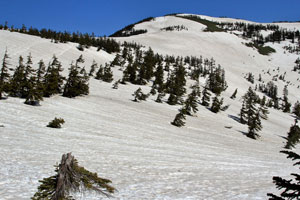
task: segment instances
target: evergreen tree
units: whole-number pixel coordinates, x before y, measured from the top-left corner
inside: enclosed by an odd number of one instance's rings
[[[299,144],[300,138],[300,128],[297,124],[297,118],[295,121],[295,124],[291,126],[286,139],[287,140],[286,144],[284,148],[288,149],[295,148],[295,146],[298,142]]]
[[[252,115],[248,116],[248,130],[247,137],[254,139],[258,139],[256,138],[260,137],[258,133],[262,128],[260,117],[260,116],[259,112],[257,112]]]
[[[216,95],[213,100],[212,104],[211,109],[212,112],[217,113],[221,110],[223,102],[223,98],[219,99],[218,96],[219,95]]]
[[[70,69],[68,78],[66,83],[64,87],[63,96],[71,98],[82,95],[87,95],[89,92],[89,87],[88,85],[89,77],[86,72],[84,67],[80,68],[79,63],[84,63],[84,60],[81,55],[76,61],[75,65],[71,64],[71,68]]]
[[[94,76],[94,73],[97,67],[97,64],[95,60],[94,59],[90,69],[89,76]]]
[[[293,112],[299,119],[300,117],[300,104],[298,100],[294,105]]]
[[[225,72],[223,68],[222,70],[220,64],[218,67],[214,69],[212,66],[211,71],[208,78],[206,83],[206,87],[211,91],[217,95],[218,95],[222,94],[220,93],[226,90],[228,86],[227,87],[227,83],[225,79]]]
[[[171,105],[180,104],[182,101],[182,97],[185,93],[186,91],[185,87],[186,83],[186,79],[185,78],[186,72],[184,66],[181,64],[183,63],[178,63],[174,66],[174,70],[169,77],[166,84],[166,88],[168,88],[169,97],[167,103]]]
[[[48,67],[44,80],[44,84],[45,88],[44,93],[44,97],[49,97],[56,94],[61,94],[62,92],[63,87],[63,82],[65,78],[60,74],[63,70],[61,63],[60,63],[55,55],[54,55],[51,63]]]
[[[232,94],[230,98],[233,99],[237,98],[236,97],[236,96],[238,89],[236,87],[236,89],[233,94]]]
[[[26,97],[26,99],[24,103],[30,105],[35,106],[40,105],[40,101],[44,100],[43,99],[43,87],[37,83],[37,77],[33,76],[28,80],[27,90],[28,88],[28,93]]]
[[[144,60],[145,61],[141,64],[145,66],[145,80],[148,81],[153,77],[154,70],[156,63],[156,61],[153,50],[150,47],[145,53],[143,58]]]
[[[245,102],[243,102],[242,107],[240,111],[240,123],[242,124],[246,124],[247,122],[247,112]]]
[[[3,97],[3,94],[4,92],[8,92],[9,88],[9,80],[10,76],[8,72],[8,65],[9,65],[7,60],[9,59],[8,53],[6,49],[2,62],[2,66],[0,72],[0,101]]]
[[[111,83],[113,80],[113,73],[110,66],[107,64],[106,65],[104,68],[104,71],[102,80],[105,82]]]
[[[300,195],[300,174],[292,173],[291,176],[295,178],[293,179],[287,180],[280,177],[273,177],[273,182],[279,190],[283,190],[280,195],[280,196],[275,195],[271,193],[266,194],[270,197],[269,200],[286,200],[299,199]],[[288,155],[287,158],[289,158],[296,161],[297,162],[293,165],[296,166],[300,166],[300,155],[291,151],[281,151],[281,153]]]
[[[23,84],[24,77],[25,71],[25,66],[23,62],[23,58],[21,55],[19,58],[19,63],[16,69],[15,70],[9,85],[10,85],[10,88],[9,95],[15,97],[21,97],[21,91]]]
[[[258,110],[259,110],[260,118],[261,118],[265,120],[269,119],[268,118],[268,116],[269,112],[267,107],[265,106],[260,106]]]
[[[245,106],[246,115],[246,119],[248,127],[248,130],[247,137],[249,137],[253,139],[257,139],[259,137],[258,133],[262,128],[260,117],[260,113],[258,109],[256,108],[255,104],[258,98],[254,91],[253,91],[251,87],[250,86],[247,92],[243,97],[244,102]]]
[[[202,93],[202,103],[200,103],[204,106],[209,106],[210,102],[210,95],[211,95],[206,87],[205,87]]]
[[[196,91],[197,90],[193,90],[188,96],[184,103],[184,109],[183,109],[185,113],[183,113],[191,116],[193,111],[194,114],[195,113],[198,111],[198,107],[197,109],[198,103],[198,97]]]
[[[291,104],[288,100],[288,91],[287,86],[286,84],[283,90],[283,101],[282,108],[283,112],[290,112],[291,108]]]
[[[180,110],[180,111],[175,117],[175,118],[171,124],[175,126],[180,127],[184,126],[185,124],[184,120],[186,119],[184,113],[184,111]]]
[[[143,93],[141,88],[139,88],[133,93],[135,94],[131,94],[134,96],[134,100],[135,102],[144,101],[148,98],[149,95]]]
[[[104,69],[102,65],[101,64],[98,71],[97,71],[95,79],[100,80],[104,79],[103,78],[104,73]]]
[[[164,89],[164,72],[163,67],[161,62],[159,62],[155,72],[154,73],[155,79],[153,83],[154,87],[154,88],[158,90],[158,92],[162,92]]]

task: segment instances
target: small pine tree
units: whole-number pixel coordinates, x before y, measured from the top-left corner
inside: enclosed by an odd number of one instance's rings
[[[197,95],[195,91],[194,89],[188,96],[184,103],[184,109],[185,113],[183,113],[191,116],[193,111],[194,114],[195,112],[196,114],[198,110],[197,105],[198,107],[198,100]]]
[[[185,124],[184,120],[186,119],[184,113],[183,109],[182,111],[181,109],[180,111],[175,117],[175,118],[171,124],[175,126],[180,127],[184,126]]]
[[[299,119],[300,117],[300,104],[298,100],[294,105],[293,112]]]
[[[133,101],[137,102],[141,101],[145,101],[149,96],[149,95],[143,93],[141,88],[139,88],[133,93],[135,94],[131,94],[134,96],[134,100]]]
[[[61,125],[65,123],[64,119],[60,118],[56,118],[56,117],[50,122],[49,123],[47,126],[47,127],[54,128],[61,128]]]
[[[28,81],[28,93],[26,97],[25,104],[35,106],[40,105],[40,101],[44,100],[43,99],[43,90],[42,86],[38,85],[36,78],[36,77],[32,76]]]
[[[298,142],[299,144],[300,138],[300,128],[297,124],[297,118],[295,121],[295,124],[291,126],[286,139],[287,140],[286,144],[284,148],[288,149],[295,148],[295,146]]]
[[[89,75],[90,77],[95,75],[94,74],[94,73],[96,69],[98,66],[98,65],[94,59],[93,62],[90,68]]]
[[[23,58],[21,55],[19,58],[19,63],[17,67],[14,71],[14,73],[11,79],[9,84],[10,86],[9,95],[15,97],[21,97],[22,82],[24,79],[25,70],[25,66],[23,62]]]
[[[102,80],[103,79],[104,69],[102,65],[100,65],[100,66],[96,74],[96,75],[95,79],[100,80]]]
[[[202,93],[202,103],[200,103],[204,106],[209,106],[210,102],[210,95],[211,95],[208,90],[209,89],[205,88],[204,89]]]
[[[246,124],[247,122],[247,115],[246,117],[247,113],[246,107],[244,102],[243,101],[242,107],[240,111],[240,123],[242,124]]]
[[[291,110],[291,104],[288,100],[288,91],[287,86],[286,84],[283,90],[283,101],[282,108],[283,112],[290,112]]]
[[[44,93],[44,97],[49,97],[56,94],[60,94],[62,93],[63,85],[65,78],[60,74],[63,70],[61,63],[60,63],[55,55],[54,55],[51,63],[48,67],[46,74],[44,78],[44,83],[43,83],[45,88]]]
[[[217,113],[221,110],[223,102],[223,98],[219,99],[218,96],[219,95],[216,95],[213,100],[212,104],[211,109],[212,112]]]
[[[93,173],[78,165],[78,161],[69,153],[63,155],[60,163],[55,169],[56,174],[40,181],[38,181],[42,184],[38,187],[38,190],[31,199],[34,200],[48,199],[57,200],[69,200],[73,199],[72,196],[69,196],[71,192],[78,192],[82,193],[86,190],[91,190],[106,196],[110,198],[112,192],[113,194],[116,189],[108,184],[112,181],[98,177],[97,173]]]
[[[248,130],[247,137],[254,139],[256,139],[261,136],[258,133],[262,128],[259,112],[255,113],[255,114],[248,117]]]
[[[7,60],[9,59],[8,53],[6,49],[2,62],[2,66],[0,72],[0,101],[3,97],[3,93],[6,92],[8,92],[9,84],[9,80],[10,76],[8,72],[8,65],[9,65]]]
[[[280,177],[273,177],[273,183],[275,183],[277,189],[282,190],[283,190],[280,195],[280,196],[275,195],[271,193],[266,194],[270,197],[269,200],[285,200],[299,199],[300,195],[300,174],[292,173],[291,176],[295,178],[293,179],[287,180]],[[289,158],[296,161],[297,162],[293,165],[296,166],[300,166],[300,155],[291,151],[281,151],[281,153],[288,155],[287,158]]]
[[[105,82],[111,83],[113,80],[113,73],[110,66],[107,64],[106,65],[104,68],[104,71],[102,80]]]

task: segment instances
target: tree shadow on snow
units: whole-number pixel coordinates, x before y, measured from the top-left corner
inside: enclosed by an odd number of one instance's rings
[[[241,131],[237,131],[239,132],[246,136],[247,134],[247,132]]]
[[[238,122],[239,124],[240,122],[240,118],[233,115],[228,115],[228,117]]]

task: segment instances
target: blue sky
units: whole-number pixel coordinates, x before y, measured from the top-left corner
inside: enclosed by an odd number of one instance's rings
[[[201,14],[218,17],[223,16],[250,20],[258,22],[286,21],[300,21],[300,0],[250,0],[246,1],[240,0],[212,0],[208,1],[194,0],[153,0],[149,1],[127,0],[110,0],[108,1],[100,0],[9,0],[0,0],[0,5],[1,9],[0,16],[0,23],[3,24],[7,20],[9,25],[15,25],[15,27],[21,27],[24,23],[27,27],[32,26],[38,28],[49,28],[60,31],[76,31],[92,33],[93,32],[98,36],[109,35],[121,28],[125,26],[151,16],[155,17],[171,13],[186,13]]]

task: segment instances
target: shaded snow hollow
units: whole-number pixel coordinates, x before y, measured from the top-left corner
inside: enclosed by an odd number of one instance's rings
[[[241,97],[251,84],[242,79],[245,73],[253,72],[256,76],[264,70],[280,68],[281,72],[287,71],[287,77],[294,85],[289,86],[290,98],[294,103],[299,97],[296,79],[297,75],[290,72],[297,56],[282,51],[283,44],[268,44],[276,49],[277,53],[267,56],[260,55],[255,50],[244,45],[246,41],[233,34],[227,33],[213,33],[203,32],[205,26],[198,23],[170,16],[157,18],[153,21],[137,25],[141,29],[149,29],[148,33],[127,38],[116,38],[120,41],[135,41],[152,48],[155,52],[172,55],[213,57],[226,71],[226,77],[229,87],[223,95],[226,103],[232,106],[225,112],[215,114],[200,105],[197,117],[187,117],[186,127],[178,128],[170,125],[180,106],[154,103],[155,97],[151,96],[146,102],[138,103],[133,102],[132,93],[140,86],[132,85],[119,85],[119,90],[113,90],[111,84],[101,82],[94,79],[90,80],[90,92],[88,96],[71,99],[58,96],[44,99],[41,107],[33,107],[23,104],[23,99],[11,98],[0,102],[0,125],[5,125],[0,130],[0,199],[28,199],[36,192],[39,180],[54,173],[53,165],[60,161],[62,153],[72,152],[82,166],[112,181],[112,185],[118,189],[114,199],[173,199],[266,199],[266,193],[276,191],[271,177],[276,175],[285,177],[296,170],[280,151],[284,143],[284,137],[293,121],[293,116],[270,108],[269,120],[262,122],[261,139],[253,140],[246,137],[247,127],[234,120],[238,115],[241,105]],[[12,67],[17,66],[18,56],[26,57],[31,52],[35,66],[41,58],[47,63],[54,53],[62,63],[65,69],[82,53],[85,59],[87,71],[94,58],[100,65],[110,61],[115,57],[103,51],[99,52],[94,48],[81,52],[76,49],[76,44],[55,44],[46,39],[0,30],[0,55],[4,55],[6,46],[11,58],[10,62]],[[45,126],[55,117],[62,117],[66,122],[61,129],[52,129]],[[160,31],[164,26],[185,25],[189,30],[169,32]],[[113,79],[118,80],[123,74],[115,66]],[[237,87],[238,89],[237,99],[232,101],[229,97]],[[99,199],[95,194],[88,194],[80,199]],[[279,96],[285,83],[279,82]],[[150,86],[143,86],[143,90],[149,92]],[[267,75],[262,75],[266,81],[272,79]],[[232,129],[224,128],[231,125]]]

